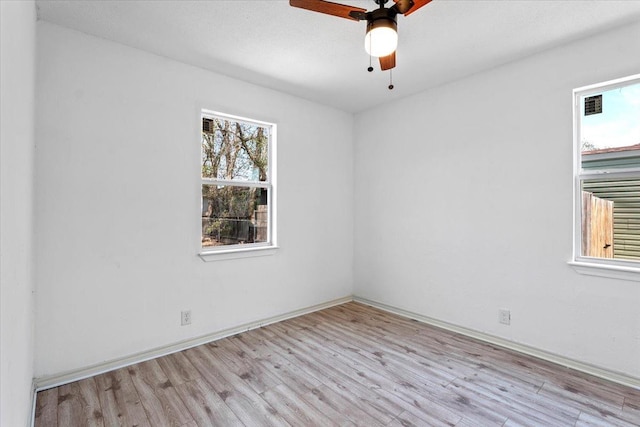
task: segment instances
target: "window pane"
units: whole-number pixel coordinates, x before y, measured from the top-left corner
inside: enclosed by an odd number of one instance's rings
[[[632,260],[640,260],[640,177],[633,179],[603,179],[582,181],[582,255],[601,258],[612,258]]]
[[[253,243],[262,243],[268,241],[268,194],[267,189],[235,186],[220,186],[203,184],[202,189],[202,247],[207,247]]]
[[[235,121],[212,117],[202,117],[202,135],[201,139],[202,153],[202,177],[214,179],[261,182],[267,181],[268,173],[268,145],[270,133],[270,128],[239,121]]]
[[[581,119],[580,141],[582,153],[590,153],[591,162],[590,167],[596,167],[594,162],[597,154],[605,155],[603,160],[606,161],[606,154],[627,151],[631,148],[640,151],[640,83],[636,83],[595,94],[580,97]],[[618,163],[613,167],[623,167]],[[602,166],[607,167],[606,163]]]

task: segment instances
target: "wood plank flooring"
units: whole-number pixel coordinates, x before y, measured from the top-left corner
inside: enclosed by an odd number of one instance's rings
[[[640,426],[640,391],[615,384],[540,360],[516,353],[356,303],[347,303],[153,360],[141,363],[38,393],[35,418],[36,426],[355,426],[510,426]]]

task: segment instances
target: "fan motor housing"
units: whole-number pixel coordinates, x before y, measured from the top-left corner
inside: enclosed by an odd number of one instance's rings
[[[372,11],[367,14],[367,27],[366,31],[367,33],[376,28],[381,27],[387,27],[391,28],[397,32],[397,22],[396,18],[397,14],[394,10],[386,8],[381,8]]]

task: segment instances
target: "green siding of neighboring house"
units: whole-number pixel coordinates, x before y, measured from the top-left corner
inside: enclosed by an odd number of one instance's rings
[[[582,165],[583,169],[615,169],[629,167],[638,167],[640,164],[640,155],[628,156],[615,158],[602,156],[599,158],[591,160],[587,160],[583,159]],[[615,152],[610,154],[616,154]],[[584,155],[585,157],[589,155]]]

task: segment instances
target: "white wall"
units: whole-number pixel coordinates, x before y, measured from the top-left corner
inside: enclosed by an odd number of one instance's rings
[[[38,263],[36,377],[77,369],[351,294],[354,266],[356,295],[640,378],[640,287],[637,283],[578,275],[566,263],[571,257],[572,192],[571,95],[572,88],[639,72],[639,24],[577,42],[355,116],[338,111],[46,23],[38,23],[36,236]],[[279,252],[271,257],[204,263],[195,256],[199,242],[198,109],[207,108],[279,124]],[[512,309],[512,326],[497,324],[498,308]],[[193,310],[193,325],[179,327],[179,311]]]
[[[640,283],[579,275],[568,266],[572,248],[572,88],[640,72],[640,24],[572,43],[355,116],[356,212],[355,293],[359,296],[594,365],[640,378]],[[509,327],[498,323],[499,308],[510,308],[513,322]]]
[[[353,119],[352,115],[40,21],[38,25],[36,221],[38,266],[36,376],[40,377],[88,366],[350,295],[353,281]],[[278,124],[278,222],[280,250],[274,256],[205,263],[196,256],[200,240],[199,114],[201,107]],[[193,325],[180,327],[180,310],[192,309]]]
[[[34,101],[36,12],[34,1],[0,1],[0,10],[0,152],[0,322],[0,426],[26,426],[30,418],[33,369],[33,329],[34,321],[32,228],[33,216]]]

